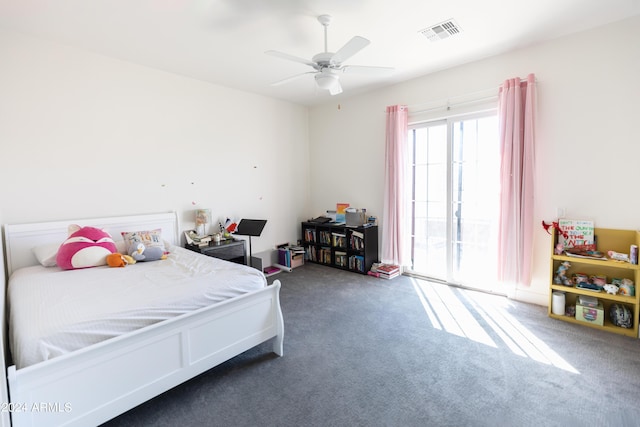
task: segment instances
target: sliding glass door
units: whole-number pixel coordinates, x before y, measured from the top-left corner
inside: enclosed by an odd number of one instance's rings
[[[495,114],[455,118],[412,126],[409,132],[409,143],[413,154],[411,239],[412,271],[417,274],[469,287],[496,292],[500,292],[496,283],[496,261],[497,223],[499,196],[499,175],[500,165],[497,120]]]

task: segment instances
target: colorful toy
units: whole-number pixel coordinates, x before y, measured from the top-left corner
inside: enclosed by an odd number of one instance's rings
[[[145,247],[143,243],[139,242],[132,244],[129,250],[129,255],[136,261],[148,261],[163,260],[167,258],[166,254],[162,248],[153,246],[149,247]]]
[[[107,264],[111,267],[124,267],[127,265],[131,265],[136,263],[136,260],[131,256],[119,253],[114,253],[107,256]]]
[[[69,237],[61,245],[56,256],[56,264],[61,268],[67,270],[93,267],[107,264],[106,259],[107,255],[117,252],[116,246],[111,236],[104,230],[93,227],[81,227],[75,224],[68,227]]]
[[[607,252],[607,255],[613,260],[626,262],[630,262],[630,259],[628,254],[616,252],[611,250]]]
[[[554,279],[554,283],[563,285],[568,286],[572,286],[572,282],[567,275],[567,270],[572,266],[568,261],[564,261],[564,262],[560,264],[556,272]]]
[[[617,295],[619,290],[619,287],[613,284],[605,284],[603,287],[605,291],[609,294]]]
[[[635,296],[635,289],[634,282],[629,279],[625,278],[621,280],[621,284],[617,286],[619,286],[619,293],[622,295],[631,296]]]

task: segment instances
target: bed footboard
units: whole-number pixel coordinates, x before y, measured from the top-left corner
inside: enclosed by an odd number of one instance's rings
[[[284,325],[279,300],[280,283],[278,279],[268,287],[143,329],[42,363],[18,370],[13,365],[8,371],[12,426],[98,425],[261,343],[273,338],[273,352],[283,356]]]

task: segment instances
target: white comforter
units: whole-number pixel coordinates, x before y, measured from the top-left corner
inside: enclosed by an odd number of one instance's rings
[[[249,267],[201,255],[179,247],[171,247],[168,259],[154,262],[141,262],[122,268],[101,267],[64,271],[57,267],[32,266],[15,271],[10,278],[8,290],[10,347],[15,365],[19,369],[120,335],[266,286],[266,279],[260,271]]]

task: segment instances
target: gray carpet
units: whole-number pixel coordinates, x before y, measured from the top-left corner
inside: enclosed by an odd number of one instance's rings
[[[272,278],[282,280],[281,300],[285,322],[284,358],[270,353],[270,342],[257,347],[110,421],[107,426],[556,426],[640,426],[640,341],[547,318],[546,308],[402,276],[389,281],[310,264]]]

